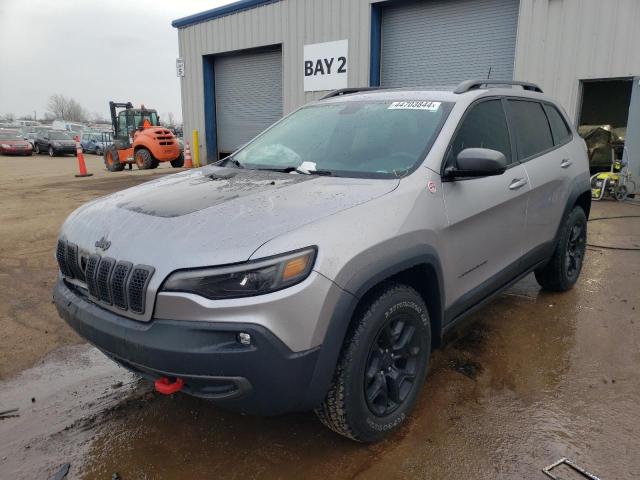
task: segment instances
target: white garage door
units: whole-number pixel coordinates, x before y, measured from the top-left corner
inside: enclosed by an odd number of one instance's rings
[[[426,0],[418,2],[402,3],[383,8],[382,18],[381,84],[387,86],[452,86],[463,80],[473,78],[486,78],[490,69],[492,79],[512,79],[518,18],[519,0]]]
[[[254,137],[283,116],[282,89],[282,60],[281,51],[279,50],[244,53],[217,57],[214,63],[217,135],[218,139],[218,151],[227,153],[231,152]]]

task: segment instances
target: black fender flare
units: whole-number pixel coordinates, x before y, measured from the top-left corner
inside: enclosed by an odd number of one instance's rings
[[[560,232],[565,220],[578,202],[580,197],[583,195],[588,198],[587,203],[587,209],[585,212],[587,219],[589,218],[591,203],[591,194],[590,181],[587,174],[587,183],[584,182],[583,178],[579,177],[574,178],[570,188],[570,192],[567,199],[561,219],[557,227],[552,246],[553,246],[550,255],[552,255],[556,247],[560,236]]]
[[[374,287],[390,277],[416,266],[425,266],[432,269],[438,285],[437,304],[429,310],[432,323],[438,333],[442,332],[444,306],[444,288],[441,263],[435,249],[428,245],[424,244],[412,248],[396,251],[394,255],[388,256],[379,256],[376,261],[357,271],[344,286],[338,284],[343,290],[331,317],[312,377],[300,410],[308,410],[318,407],[323,400],[329,388],[347,332],[353,316],[362,298]]]

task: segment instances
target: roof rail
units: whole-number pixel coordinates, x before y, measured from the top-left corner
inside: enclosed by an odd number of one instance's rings
[[[510,85],[521,86],[525,90],[543,93],[542,89],[538,85],[528,82],[508,80],[478,79],[474,79],[472,80],[467,80],[460,83],[453,92],[459,94],[467,92],[479,88],[483,85]]]
[[[386,87],[349,87],[351,88],[346,88],[335,90],[331,92],[320,98],[322,100],[343,95],[351,94],[361,92],[367,91],[378,90]]]

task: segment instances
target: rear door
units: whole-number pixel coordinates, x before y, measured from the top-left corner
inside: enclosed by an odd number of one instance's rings
[[[451,320],[506,283],[519,273],[517,265],[521,255],[529,187],[526,172],[516,159],[506,117],[504,100],[498,98],[482,99],[472,105],[463,118],[445,157],[446,165],[454,165],[457,154],[465,148],[477,147],[498,150],[506,156],[509,166],[505,173],[495,176],[461,179],[443,183],[445,205],[448,225],[443,233],[446,250],[445,286],[447,309],[447,320]]]
[[[531,186],[524,240],[526,259],[532,264],[549,256],[549,252],[567,202],[570,179],[576,167],[570,157],[567,143],[572,139],[571,132],[563,117],[554,106],[533,100],[523,99],[508,99],[508,114],[513,127],[519,161],[523,164],[529,178]]]

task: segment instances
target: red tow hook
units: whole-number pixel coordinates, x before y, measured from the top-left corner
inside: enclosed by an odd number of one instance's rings
[[[170,395],[179,391],[184,387],[184,381],[180,378],[176,378],[174,382],[170,383],[169,379],[166,377],[159,377],[155,382],[155,389],[160,393],[166,395]]]

